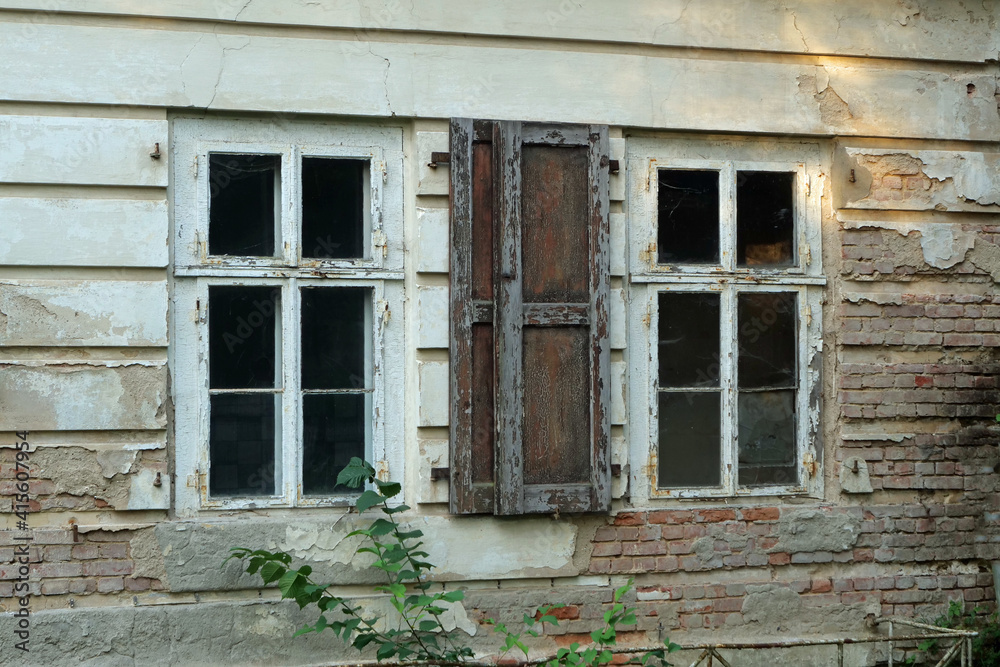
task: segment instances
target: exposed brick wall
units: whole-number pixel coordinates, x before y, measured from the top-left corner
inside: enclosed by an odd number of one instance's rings
[[[651,573],[664,583],[637,586],[637,603],[641,616],[668,619],[667,629],[730,628],[744,624],[742,615],[748,591],[762,585],[755,572],[767,571],[771,584],[795,592],[807,610],[871,603],[884,615],[937,617],[952,599],[985,612],[994,602],[992,573],[980,571],[956,574],[941,566],[944,562],[974,562],[997,557],[997,548],[984,536],[981,510],[969,504],[911,504],[826,508],[822,511],[832,516],[844,512],[860,519],[860,532],[851,546],[842,550],[789,551],[782,547],[782,517],[796,508],[765,507],[736,509],[660,510],[622,513],[596,531],[589,571],[594,574],[629,574],[639,576]],[[727,570],[726,583],[713,584],[672,582],[670,577],[657,577],[655,573],[690,573]],[[862,576],[847,574],[861,566],[869,572]],[[810,575],[820,565],[825,575]],[[840,565],[845,575],[835,576]]]
[[[874,277],[905,279],[923,275],[989,275],[987,268],[966,259],[949,268],[936,268],[924,262],[918,233],[912,231],[905,237],[895,229],[864,228],[864,229],[841,229],[842,253],[843,261],[840,266],[840,273],[845,276]],[[976,241],[995,245],[1000,244],[1000,225],[980,224],[954,224],[954,229],[974,235]]]
[[[877,304],[869,301],[842,304],[837,312],[841,344],[851,346],[891,345],[961,347],[1000,347],[1000,294],[993,296],[950,294],[922,294],[902,293],[895,297],[900,303]],[[980,373],[996,373],[996,365]],[[961,371],[942,371],[952,373]]]
[[[75,542],[73,530],[51,529],[34,529],[31,533],[32,541],[27,544],[29,567],[29,589],[31,596],[46,595],[136,592],[163,589],[160,580],[133,575],[134,569],[129,540],[135,535],[134,531],[95,531],[77,534]],[[20,578],[21,546],[26,543],[14,540],[15,533],[4,531],[0,533],[0,599],[12,596],[14,583]]]
[[[124,504],[127,498],[128,475],[119,473],[108,476],[101,475],[104,487],[94,484],[81,484],[77,479],[53,479],[54,475],[38,465],[38,457],[33,455],[29,485],[29,511],[82,511],[112,508],[115,502]],[[10,511],[12,500],[16,493],[15,466],[16,451],[11,448],[0,449],[0,511]],[[167,476],[168,470],[166,450],[145,450],[137,453],[133,469],[147,469]],[[86,493],[76,493],[83,490],[77,487],[85,487]]]

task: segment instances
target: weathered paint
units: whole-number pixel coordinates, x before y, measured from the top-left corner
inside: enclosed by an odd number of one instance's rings
[[[167,146],[167,124],[165,120],[146,120],[0,115],[0,142],[4,147],[0,160],[0,183],[82,184],[165,187],[167,183],[167,162],[150,159],[149,153],[153,151],[156,143]]]
[[[0,197],[0,218],[5,222],[0,228],[0,265],[17,266],[166,267],[168,258],[168,229],[167,203],[165,199],[148,200],[60,198]]]
[[[167,345],[167,285],[165,281],[70,281],[0,281],[0,346],[79,346],[162,347]]]

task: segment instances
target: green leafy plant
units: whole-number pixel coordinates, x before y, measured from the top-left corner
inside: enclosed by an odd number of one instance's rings
[[[978,606],[967,611],[961,602],[951,600],[947,611],[933,621],[933,625],[948,629],[974,630],[980,633],[972,641],[973,663],[981,667],[1000,667],[1000,623],[996,612],[987,616],[982,613],[983,609]],[[921,654],[934,654],[940,650],[940,639],[928,639],[918,644],[917,649]],[[917,661],[917,656],[911,655],[905,660],[904,665],[914,665]]]
[[[476,665],[474,649],[462,643],[456,630],[446,631],[442,618],[448,606],[464,599],[463,590],[431,592],[430,572],[433,567],[422,544],[423,533],[400,524],[396,516],[410,508],[404,504],[390,505],[389,501],[402,491],[398,483],[379,480],[371,464],[356,457],[338,476],[338,483],[357,490],[368,485],[355,502],[359,513],[377,507],[382,514],[367,527],[348,534],[365,538],[356,554],[369,554],[374,560],[370,566],[382,572],[386,581],[374,588],[375,592],[387,596],[396,616],[392,620],[367,611],[352,601],[329,593],[331,585],[315,582],[310,565],[293,568],[291,554],[235,546],[228,559],[244,560],[246,573],[259,575],[265,584],[276,583],[283,599],[294,599],[301,609],[314,604],[321,612],[315,624],[302,627],[295,635],[331,630],[340,640],[360,651],[374,646],[377,661],[429,661],[435,664]],[[524,615],[525,632],[515,633],[500,622],[487,621],[503,638],[503,651],[498,659],[505,659],[515,649],[525,656],[521,663],[540,664],[550,667],[586,667],[609,664],[616,654],[626,654],[629,660],[622,664],[667,665],[666,655],[681,648],[667,640],[662,647],[643,650],[620,649],[616,645],[618,626],[636,624],[635,612],[622,601],[633,585],[633,580],[614,591],[611,609],[604,614],[604,626],[590,634],[593,644],[585,646],[575,643],[542,660],[529,660],[529,648],[522,637],[540,638],[544,633],[544,624],[558,625],[554,604],[540,608],[535,616]]]

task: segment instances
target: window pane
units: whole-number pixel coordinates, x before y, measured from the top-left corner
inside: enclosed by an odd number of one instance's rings
[[[658,174],[658,264],[693,263],[717,264],[719,259],[719,174],[715,171],[676,170],[660,170]]]
[[[770,387],[796,387],[796,351],[797,295],[792,292],[770,293],[753,293],[745,292],[738,295],[738,385],[740,389]]]
[[[367,387],[366,363],[366,341],[370,336],[365,323],[366,304],[370,298],[370,290],[363,288],[305,288],[301,290],[302,300],[302,389],[362,389]]]
[[[275,494],[275,404],[281,397],[274,394],[223,394],[210,396],[210,492],[213,496],[236,495],[263,496]]]
[[[697,387],[718,386],[720,374],[719,356],[720,342],[720,299],[717,293],[660,292],[658,306],[658,333],[659,387]]]
[[[276,379],[276,320],[280,307],[280,289],[268,286],[211,286],[209,290],[209,320],[210,388],[273,388],[277,386]]]
[[[793,247],[794,231],[793,200],[794,173],[740,171],[737,175],[737,264],[742,267],[751,266],[785,267],[794,265]]]
[[[280,171],[280,155],[241,155],[212,153],[209,157],[210,200],[209,255],[257,256],[274,257],[275,241],[276,192]]]
[[[779,390],[758,392],[740,392],[738,401],[739,481],[740,486],[753,486],[779,484],[793,484],[797,481],[795,435],[795,390]]]
[[[658,419],[659,428],[658,443],[658,487],[699,487],[720,486],[721,480],[720,391],[705,392],[659,392]]]
[[[302,255],[307,258],[360,258],[365,256],[364,232],[365,228],[365,176],[369,170],[369,161],[357,159],[303,157],[302,163]]]
[[[365,394],[313,394],[303,396],[303,495],[327,494],[351,491],[346,487],[336,485],[337,474],[349,463],[351,457],[365,458],[366,428],[369,412]]]

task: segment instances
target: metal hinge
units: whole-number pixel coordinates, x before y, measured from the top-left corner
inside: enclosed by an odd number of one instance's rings
[[[379,229],[373,231],[373,245],[377,248],[381,248],[383,258],[387,257],[387,236],[383,230]]]
[[[800,254],[804,260],[806,266],[811,266],[811,249],[808,243],[803,243],[801,247]]]
[[[654,240],[644,249],[639,252],[639,257],[641,261],[649,263],[651,265],[655,264],[655,260],[657,253],[657,244]]]
[[[818,463],[816,460],[815,455],[811,452],[807,452],[803,458],[803,466],[807,475],[811,478],[816,476],[818,472]]]
[[[384,300],[379,300],[376,305],[376,312],[380,319],[383,326],[387,325],[391,317],[391,313],[388,302]]]
[[[804,178],[805,192],[806,196],[811,196],[811,179],[809,174],[806,174]]]

